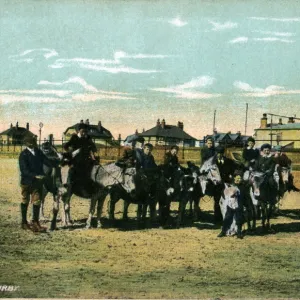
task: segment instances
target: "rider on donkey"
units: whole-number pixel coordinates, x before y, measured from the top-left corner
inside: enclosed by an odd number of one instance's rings
[[[289,169],[291,168],[291,164],[292,162],[285,153],[282,152],[282,146],[278,145],[273,148],[274,152],[275,150],[274,157],[275,163],[281,168],[285,168]],[[294,186],[293,180],[293,176],[289,171],[288,182],[288,191],[292,191],[291,190],[295,191],[299,191],[299,189]]]
[[[95,164],[97,161],[95,157],[97,150],[96,146],[92,140],[87,134],[87,124],[80,123],[77,128],[77,133],[73,134],[68,142],[64,144],[64,150],[72,153],[71,164],[68,176],[68,190],[71,191],[71,188],[74,183],[75,177],[79,176],[81,181],[88,177],[86,175],[91,166]]]
[[[212,137],[208,137],[206,140],[206,143],[201,152],[201,162],[202,164],[207,160],[215,155],[215,148],[213,143],[213,139]]]
[[[260,172],[265,173],[267,177],[268,182],[271,188],[279,189],[278,188],[278,182],[274,179],[274,175],[276,163],[274,158],[271,153],[271,145],[267,143],[261,146],[261,154],[254,166],[254,170]]]
[[[259,157],[259,150],[255,148],[254,147],[255,143],[255,139],[251,137],[249,137],[247,141],[247,146],[243,151],[242,156],[244,160],[244,164],[246,169],[252,169],[254,166],[256,161]]]

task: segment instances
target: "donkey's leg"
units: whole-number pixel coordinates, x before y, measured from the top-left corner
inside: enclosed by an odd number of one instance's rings
[[[98,197],[97,214],[97,228],[102,228],[101,218],[102,214],[103,207],[106,197],[108,193],[103,191],[100,191],[98,194],[97,199]]]
[[[116,199],[116,195],[115,193],[111,193],[110,195],[109,208],[109,220],[114,220],[115,218],[114,214],[115,212],[115,205],[118,200]]]
[[[95,212],[96,206],[98,200],[96,196],[94,194],[91,199],[90,205],[88,218],[86,222],[86,228],[91,228],[91,224],[93,216]]]
[[[178,228],[182,225],[185,212],[186,205],[189,200],[184,197],[180,197],[178,213],[177,224],[177,228]]]
[[[52,231],[57,229],[57,217],[59,210],[59,202],[61,197],[58,193],[57,195],[53,195],[53,216],[51,222],[50,230],[52,230]]]
[[[48,192],[44,186],[42,187],[41,198],[40,213],[40,219],[41,221],[45,221],[44,207],[45,205],[45,199],[48,193]]]
[[[125,200],[123,202],[123,220],[128,220],[128,208],[130,204],[130,202]]]

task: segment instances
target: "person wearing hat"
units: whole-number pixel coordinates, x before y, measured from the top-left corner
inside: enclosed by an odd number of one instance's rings
[[[70,164],[67,183],[68,183],[68,190],[70,195],[72,187],[74,183],[75,177],[78,176],[81,180],[85,180],[88,171],[92,165],[97,163],[96,156],[97,149],[94,143],[90,137],[87,133],[87,125],[83,123],[79,123],[77,127],[77,132],[72,135],[69,141],[65,143],[63,147],[66,152],[72,154],[72,158]]]
[[[274,172],[276,163],[275,164],[275,160],[271,153],[271,145],[267,143],[261,146],[261,154],[256,162],[254,166],[254,170],[257,171],[265,173],[265,172],[270,173],[270,174]]]
[[[207,160],[215,155],[215,148],[214,146],[212,137],[208,137],[206,140],[206,143],[204,147],[202,148],[201,153],[201,163],[203,163]]]
[[[255,148],[254,147],[255,143],[255,139],[251,137],[249,137],[247,141],[247,146],[248,147],[244,148],[242,155],[244,162],[245,168],[248,169],[252,169],[255,164],[256,161],[259,157],[259,150]]]
[[[53,163],[45,156],[41,150],[37,148],[37,144],[36,140],[34,136],[26,136],[24,139],[24,143],[26,147],[20,154],[19,159],[19,163],[21,179],[20,183],[22,199],[20,207],[21,207],[21,215],[22,219],[21,228],[24,229],[29,229],[35,232],[41,232],[46,231],[46,228],[41,226],[39,220],[40,209],[41,201],[41,196],[43,185],[43,181],[45,177],[43,166],[44,164],[50,167],[53,167]],[[27,220],[27,214],[28,206],[31,199],[33,213],[32,217],[32,221],[31,226]]]

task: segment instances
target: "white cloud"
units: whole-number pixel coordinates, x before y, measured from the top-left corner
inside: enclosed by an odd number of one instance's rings
[[[261,17],[250,17],[250,19],[257,20],[265,21],[269,21],[286,22],[300,22],[300,18],[277,18]]]
[[[222,96],[220,95],[222,94],[213,94],[200,92],[192,89],[203,88],[212,85],[215,80],[215,79],[209,76],[203,76],[195,78],[188,82],[180,85],[168,87],[166,88],[152,88],[151,90],[159,92],[174,94],[176,94],[173,96],[177,98],[190,99],[205,99]]]
[[[237,23],[229,22],[221,23],[210,21],[208,22],[213,25],[212,31],[219,31],[231,29],[239,27]]]
[[[72,98],[74,101],[93,102],[99,100],[131,100],[138,99],[135,97],[126,96],[118,95],[101,94],[97,93],[99,94],[76,94],[72,96]]]
[[[74,83],[78,84],[83,87],[86,91],[93,92],[97,92],[98,90],[94,87],[91,85],[87,84],[87,83],[83,78],[79,77],[72,77],[67,80],[63,82],[55,82],[43,81],[43,80],[38,83],[40,85],[47,85],[60,86],[72,83]]]
[[[60,97],[64,97],[72,93],[72,91],[68,90],[0,90],[0,95],[3,94],[19,94],[38,95],[52,95]]]
[[[256,31],[252,31],[254,32],[266,35],[271,35],[283,37],[290,37],[295,36],[295,34],[290,32],[280,32],[268,31],[254,30]]]
[[[120,65],[121,66],[113,67],[109,67],[97,65],[89,64],[80,64],[80,67],[84,69],[87,69],[97,71],[104,71],[110,73],[116,74],[121,73],[137,74],[141,74],[158,73],[163,71],[157,70],[147,70],[137,69]]]
[[[272,42],[277,42],[290,43],[294,43],[294,41],[293,40],[283,39],[275,37],[267,37],[265,38],[253,38],[254,41]]]
[[[234,44],[241,43],[246,43],[249,41],[266,42],[277,42],[288,43],[292,43],[296,42],[294,40],[284,39],[276,37],[271,37],[257,38],[253,38],[251,39],[247,37],[238,37],[234,39],[229,41],[228,43]]]
[[[8,94],[4,95],[0,95],[0,103],[3,104],[9,104],[15,102],[24,102],[43,103],[53,103],[71,101],[70,99],[66,98],[64,99],[52,97],[41,97],[33,96],[19,95],[15,95]]]
[[[184,21],[181,20],[180,17],[177,17],[167,22],[170,23],[170,24],[175,26],[178,27],[182,27],[187,25],[188,23]]]
[[[21,58],[35,52],[41,52],[45,54],[43,54],[44,58],[48,59],[55,56],[58,56],[58,53],[53,49],[43,48],[39,48],[37,49],[32,49],[26,50],[21,53],[17,55],[10,55],[12,56],[8,57],[14,60],[20,58]],[[27,59],[19,59],[19,61],[23,61],[29,63],[33,61],[33,58],[29,58]]]
[[[186,89],[197,88],[201,88],[212,85],[213,84],[215,80],[213,77],[207,76],[203,76],[195,78],[188,82],[181,85],[176,86],[173,88],[180,89]]]
[[[155,70],[146,70],[136,69],[121,65],[123,59],[163,59],[171,56],[168,55],[158,54],[145,54],[141,53],[135,54],[129,54],[123,51],[115,51],[113,57],[114,55],[114,60],[102,59],[76,58],[68,59],[58,59],[52,64],[48,66],[51,68],[62,68],[70,66],[75,66],[80,68],[98,71],[102,71],[110,73],[134,73],[132,74],[141,73],[156,73],[161,71]],[[111,67],[111,65],[115,65],[119,67]]]
[[[287,90],[283,87],[281,86],[271,85],[265,88],[266,89],[251,86],[247,83],[246,83],[239,81],[234,81],[234,86],[241,91],[246,92],[241,96],[250,97],[267,97],[277,95],[299,94],[300,94],[300,90]]]
[[[238,43],[247,43],[249,39],[248,37],[238,37],[234,39],[229,41],[229,43],[235,44]]]

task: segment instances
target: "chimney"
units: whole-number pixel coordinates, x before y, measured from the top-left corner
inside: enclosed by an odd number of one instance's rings
[[[26,126],[26,130],[30,131],[29,130],[29,123],[27,121]]]
[[[293,117],[289,117],[288,122],[289,123],[294,123],[294,118]]]
[[[102,124],[100,120],[98,123],[98,129],[100,133],[102,130]]]
[[[80,120],[80,124],[83,124],[84,123],[83,120]]]
[[[50,134],[49,137],[49,142],[52,146],[53,142],[53,134]]]
[[[160,125],[160,119],[158,119],[157,122],[156,126],[159,127]]]
[[[136,129],[135,134],[138,135],[138,129]]]
[[[166,124],[165,119],[163,119],[161,123],[161,127],[164,129]]]
[[[183,122],[179,122],[178,120],[178,125],[177,126],[181,129],[183,130],[184,124],[183,126]]]
[[[10,128],[14,127],[13,126],[13,124],[11,122]]]
[[[16,129],[18,129],[18,122],[16,122]]]
[[[264,113],[262,118],[261,119],[261,123],[260,128],[263,129],[267,128],[267,115],[268,114]]]
[[[145,132],[145,129],[143,128],[142,132]]]
[[[88,125],[89,125],[89,119],[86,119],[85,124]]]
[[[282,118],[279,118],[278,126],[279,125],[283,125],[282,120]]]
[[[237,131],[237,134],[240,135],[241,135],[241,131]]]

